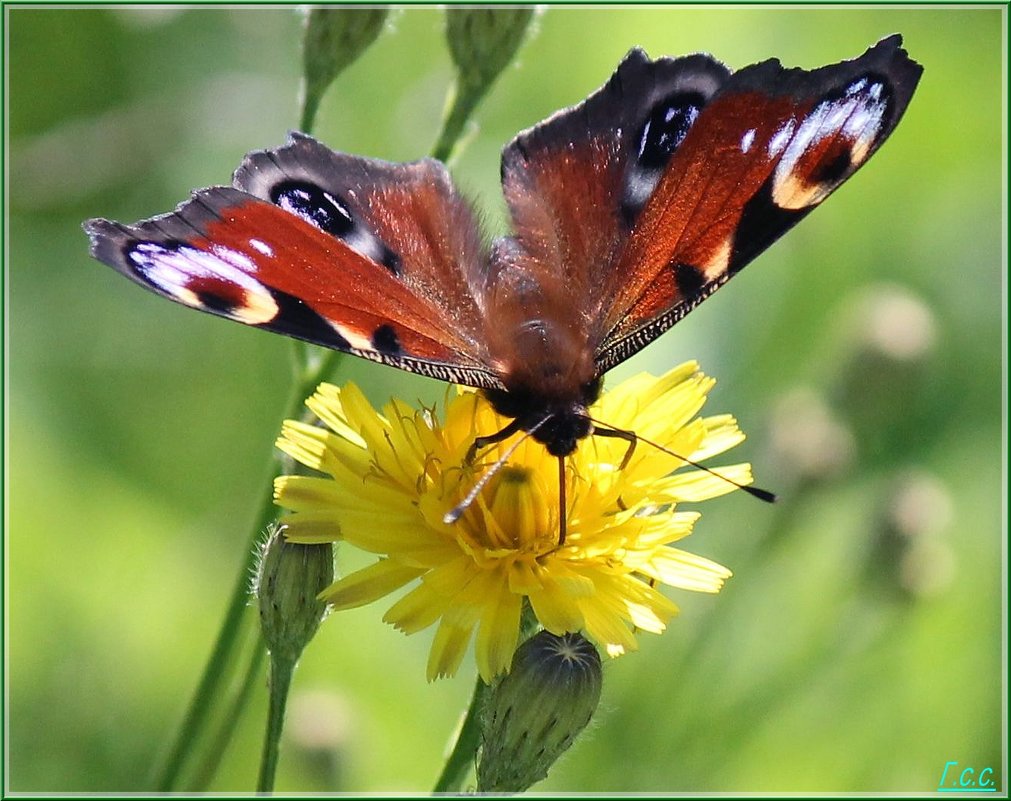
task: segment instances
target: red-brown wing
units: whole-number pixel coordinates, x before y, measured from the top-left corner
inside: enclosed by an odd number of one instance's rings
[[[735,72],[701,112],[672,157],[639,216],[606,286],[610,304],[590,338],[598,344],[596,359],[598,375],[622,361],[678,321],[824,200],[867,161],[894,129],[909,102],[923,69],[901,49],[901,37],[892,35],[858,58],[815,70],[785,69],[775,59]]]
[[[626,56],[607,83],[578,105],[562,111],[517,136],[502,152],[503,190],[514,221],[515,237],[497,247],[492,269],[520,270],[550,294],[553,287],[560,297],[579,306],[574,312],[587,326],[605,310],[611,276],[636,219],[660,177],[667,159],[708,101],[728,77],[728,69],[704,54],[653,61],[637,48]]]
[[[86,222],[94,256],[147,288],[193,308],[440,379],[487,388],[502,388],[499,379],[487,368],[481,314],[469,285],[483,264],[479,232],[467,205],[456,193],[443,166],[430,160],[409,164],[392,164],[333,153],[306,136],[295,135],[285,148],[249,154],[235,175],[236,188],[218,187],[199,191],[175,212],[130,226],[99,219]]]

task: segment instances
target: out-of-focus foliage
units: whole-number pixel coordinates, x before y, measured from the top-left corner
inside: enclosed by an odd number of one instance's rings
[[[660,370],[691,357],[720,380],[707,409],[733,412],[750,438],[743,446],[761,484],[781,493],[781,503],[767,508],[738,493],[706,509],[690,548],[731,567],[736,574],[719,597],[675,596],[684,612],[663,638],[643,636],[643,651],[606,664],[602,703],[591,729],[539,789],[610,791],[932,791],[948,761],[1000,770],[1002,751],[1002,174],[1002,8],[575,8],[548,8],[517,64],[504,72],[476,115],[481,129],[454,166],[457,181],[482,207],[491,233],[506,228],[498,180],[498,151],[513,134],[598,88],[632,45],[656,55],[708,50],[735,68],[775,55],[787,64],[812,67],[855,55],[896,30],[926,73],[903,123],[864,170],[726,289],[619,371]],[[297,119],[301,22],[295,9],[58,9],[7,7],[9,138],[7,643],[9,788],[18,791],[142,791],[188,701],[226,602],[256,508],[291,378],[286,340],[182,309],[142,291],[89,258],[80,222],[95,215],[130,221],[172,209],[192,188],[226,182],[245,151],[280,144]],[[425,685],[426,637],[405,638],[380,622],[377,608],[330,616],[304,656],[295,686],[277,790],[335,791],[426,790],[438,775],[445,743],[471,690],[471,676]],[[333,148],[398,161],[422,157],[437,134],[452,70],[438,9],[408,8],[334,84],[321,105],[315,133]],[[245,717],[213,790],[249,791],[254,780],[265,705],[262,691]],[[378,402],[390,395],[438,399],[441,385],[348,358],[337,379],[356,378]]]

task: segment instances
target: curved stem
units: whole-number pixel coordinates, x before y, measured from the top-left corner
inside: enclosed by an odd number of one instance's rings
[[[448,107],[442,123],[442,127],[431,153],[432,157],[444,162],[449,162],[455,149],[463,137],[465,128],[473,112],[487,91],[488,85],[478,87],[463,83],[457,77],[448,99]]]

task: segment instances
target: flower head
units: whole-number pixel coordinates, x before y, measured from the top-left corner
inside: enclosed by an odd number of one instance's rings
[[[277,503],[290,511],[283,517],[288,540],[305,544],[343,540],[380,557],[374,564],[335,581],[320,595],[337,610],[360,606],[413,584],[388,610],[383,619],[408,634],[438,624],[428,664],[429,679],[455,673],[472,638],[480,675],[487,681],[508,669],[519,638],[521,612],[525,599],[542,627],[557,635],[581,631],[613,657],[637,648],[637,631],[661,633],[678,609],[655,585],[716,593],[731,572],[716,563],[671,546],[690,533],[699,513],[677,510],[677,504],[715,497],[752,482],[749,464],[720,467],[713,473],[678,468],[721,453],[745,439],[730,415],[697,417],[714,382],[689,361],[659,378],[640,374],[607,391],[589,411],[592,417],[618,429],[630,430],[685,459],[639,442],[628,458],[628,441],[588,436],[566,460],[567,535],[559,546],[559,462],[529,437],[486,485],[456,523],[444,523],[444,515],[464,498],[482,474],[516,439],[487,447],[470,466],[466,455],[475,437],[501,430],[507,423],[479,393],[466,390],[447,396],[444,416],[394,400],[377,412],[356,386],[322,385],[306,403],[327,428],[286,420],[277,445],[282,451],[326,476],[281,476],[274,487]]]

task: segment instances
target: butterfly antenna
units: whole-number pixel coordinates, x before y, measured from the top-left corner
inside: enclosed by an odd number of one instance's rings
[[[465,511],[471,505],[488,482],[507,462],[521,445],[534,433],[547,418],[544,418],[525,432],[523,436],[510,446],[502,455],[479,479],[460,503],[444,515],[443,521],[447,524],[452,524],[458,521]]]
[[[633,432],[615,428],[592,418],[587,418],[596,427],[593,433],[597,435],[613,437],[628,440],[633,448],[636,442],[640,441],[655,448],[713,476],[729,483],[757,499],[767,503],[774,503],[778,499],[775,494],[767,490],[753,486],[744,485],[697,462],[683,456],[662,445]]]
[[[565,460],[565,456],[558,456],[558,463],[559,487],[559,530],[558,547],[564,546],[567,530],[567,512],[566,489]]]

